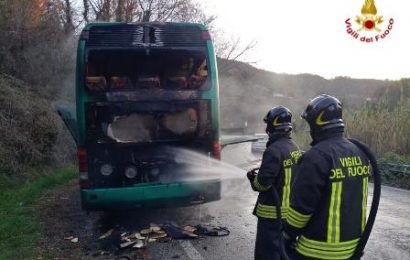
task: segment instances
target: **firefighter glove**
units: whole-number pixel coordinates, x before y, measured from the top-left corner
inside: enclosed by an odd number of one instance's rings
[[[255,170],[252,170],[247,172],[247,177],[251,183],[252,183],[257,174]]]

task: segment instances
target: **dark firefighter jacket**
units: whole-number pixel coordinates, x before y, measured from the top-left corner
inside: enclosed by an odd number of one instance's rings
[[[288,135],[274,138],[271,138],[267,144],[267,148],[263,155],[261,166],[258,173],[251,183],[254,190],[259,191],[259,195],[253,214],[261,218],[272,219],[277,219],[276,204],[273,195],[271,187],[274,186],[278,192],[281,202],[281,208],[282,218],[285,218],[288,210],[290,200],[291,184],[293,179],[293,173],[294,167],[301,155],[298,147],[291,139]]]
[[[299,237],[296,243],[296,249],[297,253],[309,259],[350,259],[357,245],[366,223],[366,211],[368,188],[368,177],[371,172],[370,163],[367,157],[358,147],[342,136],[342,132],[325,137],[319,141],[308,151],[302,156],[297,167],[297,174],[292,189],[291,202],[286,221],[285,230],[285,237],[292,238]]]

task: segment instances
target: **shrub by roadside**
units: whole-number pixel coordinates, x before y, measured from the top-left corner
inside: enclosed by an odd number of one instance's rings
[[[61,130],[61,124],[58,117],[54,112],[50,102],[34,91],[31,87],[20,80],[8,75],[0,74],[0,180],[0,187],[5,178],[17,179],[22,180],[29,167],[34,167],[47,163],[52,157],[52,150],[57,138],[58,134]]]
[[[382,184],[401,188],[410,189],[410,156],[400,156],[394,153],[386,153],[384,157],[379,160],[380,170],[381,174]]]

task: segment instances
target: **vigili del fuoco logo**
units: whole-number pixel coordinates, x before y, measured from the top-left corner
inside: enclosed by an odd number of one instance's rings
[[[374,0],[366,0],[361,10],[361,15],[357,15],[355,20],[348,18],[345,22],[348,34],[355,39],[359,40],[362,42],[369,43],[382,41],[384,39],[388,36],[393,28],[394,23],[394,19],[392,17],[386,21],[384,20],[383,16],[379,15]]]

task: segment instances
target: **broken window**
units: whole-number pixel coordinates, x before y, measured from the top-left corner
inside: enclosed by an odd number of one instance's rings
[[[198,124],[198,119],[197,112],[191,108],[178,112],[164,114],[158,118],[154,115],[134,113],[130,115],[114,118],[113,122],[108,125],[107,132],[107,136],[116,141],[117,142],[148,142],[153,141],[158,135],[156,134],[162,132],[163,136],[181,137],[194,134],[197,130]]]
[[[205,53],[201,51],[178,50],[141,49],[137,50],[121,49],[123,50],[90,50],[87,57],[87,62],[86,87],[91,91],[104,91],[142,89],[167,89],[172,90],[199,89],[206,86],[208,75],[207,59]]]
[[[100,104],[90,104],[87,109],[88,139],[93,142],[139,143],[189,140],[206,137],[210,132],[211,123],[209,102],[204,100],[198,100],[189,102],[177,102],[170,104],[166,102],[140,103],[119,103],[102,105]]]

